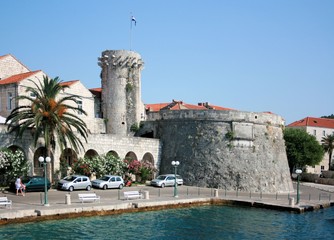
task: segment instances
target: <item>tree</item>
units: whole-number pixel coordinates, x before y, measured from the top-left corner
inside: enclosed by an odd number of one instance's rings
[[[58,77],[51,79],[45,76],[43,78],[43,83],[39,82],[38,84],[31,80],[28,80],[33,83],[34,87],[27,87],[25,91],[31,94],[19,96],[16,98],[27,104],[16,107],[6,119],[6,123],[8,123],[8,129],[10,133],[15,132],[17,138],[21,138],[24,132],[28,130],[32,130],[33,136],[33,142],[36,147],[37,142],[40,137],[44,138],[47,155],[51,157],[51,152],[54,151],[57,143],[62,150],[68,146],[68,142],[74,150],[78,151],[79,147],[83,148],[83,145],[80,139],[76,134],[77,131],[87,142],[87,127],[84,121],[81,120],[76,113],[87,114],[84,110],[78,107],[78,101],[80,97],[76,95],[70,95],[60,96],[60,93],[69,86],[62,85]]]
[[[322,145],[326,153],[327,152],[329,156],[329,168],[327,169],[331,170],[332,169],[332,165],[331,161],[334,147],[334,134],[330,134],[332,135],[327,135],[327,136],[322,138]]]
[[[14,152],[10,150],[6,149],[0,149],[0,185],[7,185],[9,184],[11,180],[15,179],[15,177],[26,175],[28,173],[29,167],[22,151],[21,150],[17,150]]]
[[[286,128],[284,131],[284,138],[286,147],[286,151],[290,170],[291,174],[295,168],[304,168],[306,165],[311,166],[316,165],[320,163],[324,155],[324,151],[322,147],[315,137],[307,133],[305,130],[292,128]]]
[[[325,116],[321,116],[321,118],[325,118],[334,119],[334,114],[330,114],[332,115]]]

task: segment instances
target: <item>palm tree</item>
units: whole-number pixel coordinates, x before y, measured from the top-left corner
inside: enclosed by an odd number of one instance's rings
[[[331,161],[334,147],[334,134],[330,134],[332,135],[327,135],[327,136],[322,138],[322,145],[325,151],[328,153],[329,157],[329,170],[331,170],[331,163],[332,165]]]
[[[59,96],[62,91],[69,86],[62,85],[58,77],[52,79],[45,76],[43,78],[43,84],[39,81],[39,85],[33,81],[29,79],[34,85],[34,87],[27,87],[26,91],[31,93],[27,95],[18,96],[17,98],[27,104],[15,108],[7,118],[8,128],[9,132],[16,132],[16,137],[21,138],[23,134],[26,130],[33,130],[33,141],[36,148],[39,137],[43,137],[45,142],[45,147],[47,151],[47,156],[51,156],[51,152],[54,151],[57,143],[62,151],[69,143],[74,150],[78,151],[80,147],[84,148],[83,144],[74,129],[87,141],[87,127],[84,121],[79,118],[76,113],[81,113],[87,115],[85,111],[78,107],[79,96],[75,95],[71,95]]]

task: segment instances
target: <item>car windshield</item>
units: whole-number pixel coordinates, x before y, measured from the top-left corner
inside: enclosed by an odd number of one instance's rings
[[[163,180],[167,177],[165,175],[161,175],[156,178],[159,180]]]
[[[72,181],[76,179],[76,177],[72,176],[68,176],[63,179],[67,181]]]
[[[105,176],[102,177],[98,180],[107,181],[109,180],[109,177]]]

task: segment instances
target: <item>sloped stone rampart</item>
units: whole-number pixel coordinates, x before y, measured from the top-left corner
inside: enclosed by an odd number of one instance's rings
[[[160,173],[173,173],[172,161],[181,161],[177,171],[185,179],[185,184],[194,186],[220,188],[231,190],[272,193],[293,191],[286,154],[282,130],[284,126],[284,120],[277,115],[269,113],[258,113],[234,111],[194,110],[181,110],[177,111],[161,111],[148,116],[147,121],[139,134],[144,134],[148,132],[153,132],[155,137],[160,138],[162,146]]]

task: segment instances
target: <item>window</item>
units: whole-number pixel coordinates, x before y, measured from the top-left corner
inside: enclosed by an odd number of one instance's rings
[[[321,166],[321,171],[323,171],[325,169],[324,166]]]
[[[323,134],[321,135],[325,136],[326,135],[325,130],[323,130]]]
[[[313,135],[316,136],[316,130],[313,130]]]
[[[7,95],[7,110],[12,110],[12,102],[13,96],[11,92],[8,92]]]
[[[81,101],[76,102],[78,103],[78,109],[82,109],[82,101]],[[78,114],[80,115],[83,113],[79,111],[78,110]]]

